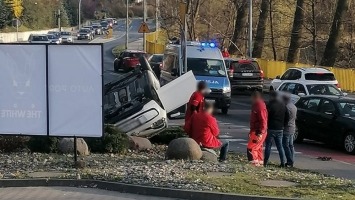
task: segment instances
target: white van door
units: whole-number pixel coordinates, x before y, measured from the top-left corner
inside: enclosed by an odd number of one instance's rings
[[[159,89],[158,92],[159,97],[167,113],[168,113],[186,104],[189,100],[192,94],[192,93],[196,91],[196,84],[197,82],[194,75],[193,75],[192,71],[189,71],[189,72],[170,82]]]

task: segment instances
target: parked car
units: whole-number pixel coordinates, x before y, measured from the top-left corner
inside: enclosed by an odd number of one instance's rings
[[[345,97],[327,96],[310,96],[306,97],[303,97],[298,101],[296,105],[298,109],[297,118],[297,132],[295,135],[295,142],[302,142],[304,138],[314,140],[343,147],[346,152],[351,154],[355,154],[355,99]]]
[[[237,59],[235,60],[230,58],[225,60],[232,89],[233,90],[257,90],[262,92],[263,91],[264,79],[264,73],[263,71],[256,60],[244,59]]]
[[[51,42],[48,37],[47,35],[43,34],[44,35],[35,34],[31,34],[29,37],[28,42],[31,43],[51,43]]]
[[[166,112],[157,92],[160,87],[159,81],[156,78],[152,71],[145,57],[139,57],[139,67],[129,73],[125,74],[123,78],[114,82],[105,85],[104,105],[105,121],[107,123],[115,125],[121,131],[130,135],[144,137],[151,137],[158,133],[167,127]]]
[[[51,34],[47,34],[47,36],[50,41],[50,43],[55,44],[61,44],[62,42],[62,38],[58,35]]]
[[[78,40],[85,39],[91,40],[94,39],[94,35],[93,37],[92,32],[90,29],[83,28],[81,29],[80,30],[77,35],[77,38]]]
[[[61,35],[62,43],[74,43],[74,39],[71,33],[72,32],[61,32]]]
[[[131,70],[136,67],[139,63],[139,58],[143,56],[143,57],[147,54],[143,51],[135,50],[126,50],[122,52],[121,53],[114,61],[114,71],[117,71],[115,72],[122,70],[126,72]]]
[[[161,71],[163,67],[163,59],[164,55],[162,54],[153,54],[148,60],[154,72],[159,80],[160,80],[161,72]]]
[[[96,32],[94,28],[92,27],[94,26],[84,26],[83,28],[89,29],[90,30],[92,35],[95,36]]]
[[[285,82],[281,84],[279,88],[276,90],[279,94],[283,95],[285,94],[289,94],[293,103],[296,103],[302,96],[317,95],[339,96],[347,96],[347,93],[344,93],[335,86],[333,84],[323,83],[318,81],[309,82],[287,81],[285,81]]]
[[[285,81],[293,81],[297,80],[301,82],[318,81],[335,85],[339,88],[340,88],[340,86],[333,73],[330,71],[326,69],[322,68],[290,68],[281,76],[277,76],[271,83],[270,90],[275,90]]]
[[[94,28],[96,36],[97,35],[102,35],[103,34],[103,30],[101,25],[99,24],[93,24],[92,27]]]

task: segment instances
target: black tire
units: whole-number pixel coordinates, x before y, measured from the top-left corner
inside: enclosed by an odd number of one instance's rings
[[[222,113],[222,114],[227,115],[229,110],[229,108],[223,108],[221,109]]]
[[[345,151],[349,154],[355,154],[355,134],[353,133],[349,133],[345,134],[345,136],[343,140],[343,147]]]
[[[304,134],[301,128],[298,128],[296,125],[296,130],[294,136],[294,142],[299,144],[303,142],[304,138],[303,134]]]

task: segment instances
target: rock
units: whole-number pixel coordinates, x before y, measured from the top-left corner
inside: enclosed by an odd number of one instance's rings
[[[150,141],[148,139],[139,137],[132,136],[130,137],[129,138],[129,148],[132,150],[142,151],[145,150],[152,149],[152,145]]]
[[[166,154],[166,159],[175,159],[194,160],[200,160],[202,156],[202,152],[200,147],[193,139],[189,138],[179,138],[170,142]]]
[[[214,154],[210,152],[206,151],[202,151],[202,156],[201,160],[209,162],[216,162],[214,163],[218,162],[218,158],[217,158],[216,154]]]
[[[72,154],[74,151],[74,139],[72,138],[64,138],[59,141],[58,148],[59,151],[64,154]],[[78,155],[85,156],[89,155],[88,145],[86,143],[83,138],[77,138],[77,151]]]

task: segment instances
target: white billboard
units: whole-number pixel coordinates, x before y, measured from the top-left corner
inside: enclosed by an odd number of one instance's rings
[[[40,44],[36,45],[30,44],[26,45],[12,44],[0,44],[0,134],[65,136],[92,137],[101,137],[103,133],[102,88],[102,45],[97,44],[93,45],[50,45]]]
[[[103,129],[102,94],[102,52],[101,45],[50,45],[48,50],[49,80],[49,133],[50,136],[67,136],[90,137],[98,137],[102,136]]]
[[[46,46],[42,45],[0,45],[0,134],[14,134],[37,135],[47,135],[47,123],[46,100]]]

